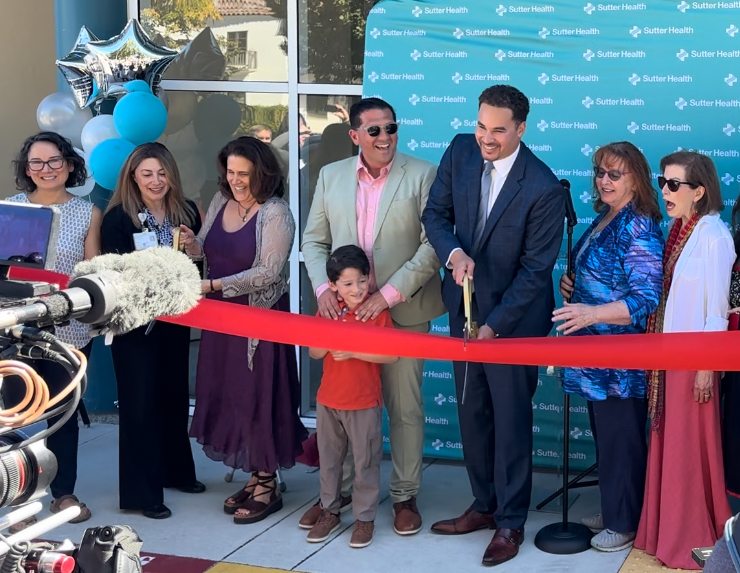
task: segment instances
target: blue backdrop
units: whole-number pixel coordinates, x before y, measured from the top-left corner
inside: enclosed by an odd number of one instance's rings
[[[529,97],[531,109],[523,142],[561,178],[569,179],[579,220],[575,241],[593,219],[591,155],[599,146],[613,141],[630,140],[645,153],[657,178],[660,157],[676,150],[688,149],[707,154],[715,161],[721,178],[728,220],[738,192],[740,121],[740,2],[691,2],[672,0],[606,3],[560,0],[544,3],[501,3],[489,0],[387,1],[376,5],[367,21],[363,93],[388,100],[398,112],[400,151],[437,163],[454,135],[475,130],[478,96],[484,88],[500,82],[516,86]],[[423,374],[427,417],[426,455],[457,459],[462,458],[451,363],[429,361]],[[549,467],[559,466],[562,443],[562,399],[557,374],[542,366],[537,394],[533,400],[535,444],[533,454],[535,465]],[[584,401],[577,399],[571,403],[571,467],[583,468],[593,463],[593,445]],[[433,331],[448,334],[447,318],[434,322]],[[560,259],[553,275],[557,281],[565,268]]]

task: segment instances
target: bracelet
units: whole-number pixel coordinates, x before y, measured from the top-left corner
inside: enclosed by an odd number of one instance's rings
[[[215,291],[213,283],[213,279],[210,279],[210,292],[215,292]]]

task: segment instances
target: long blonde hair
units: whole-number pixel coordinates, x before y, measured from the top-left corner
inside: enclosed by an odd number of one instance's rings
[[[119,175],[115,191],[105,211],[107,213],[120,204],[125,213],[130,217],[136,228],[141,228],[141,223],[138,218],[138,214],[143,210],[144,204],[139,187],[134,178],[135,169],[145,160],[152,158],[157,159],[160,163],[167,179],[169,189],[164,199],[165,210],[173,226],[178,226],[182,224],[190,226],[195,222],[195,213],[184,197],[180,175],[176,162],[170,151],[162,144],[155,142],[140,145],[134,149],[125,162]]]

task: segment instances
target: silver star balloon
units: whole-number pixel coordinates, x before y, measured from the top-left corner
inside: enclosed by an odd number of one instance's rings
[[[131,19],[121,33],[107,40],[96,40],[83,26],[74,49],[66,56],[56,62],[64,75],[81,109],[94,104],[98,108],[104,99],[128,93],[125,86],[127,82],[138,79],[146,81],[154,94],[158,94],[160,82],[165,71],[179,52],[153,43],[137,20]],[[83,30],[89,35],[90,39],[83,37]]]
[[[87,44],[92,41],[98,41],[98,39],[87,27],[83,25],[79,33],[74,46],[68,55],[61,59],[56,61],[56,63],[66,80],[72,91],[76,101],[80,108],[85,108],[96,100],[93,97],[94,88],[92,75],[89,71],[85,58],[88,55]]]

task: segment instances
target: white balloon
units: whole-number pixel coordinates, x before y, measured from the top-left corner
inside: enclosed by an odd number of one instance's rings
[[[75,147],[82,147],[81,134],[84,126],[92,116],[92,112],[89,108],[83,109],[79,108],[72,94],[67,92],[55,92],[44,98],[40,103],[37,109],[37,123],[41,130],[55,132],[69,139]]]
[[[81,139],[82,147],[86,153],[90,154],[97,145],[103,141],[110,139],[119,139],[120,137],[115,127],[114,123],[113,116],[109,114],[101,114],[88,120],[83,129],[81,135]]]
[[[73,195],[80,197],[86,196],[90,194],[94,188],[96,183],[92,175],[92,171],[89,164],[89,153],[85,153],[82,149],[74,148],[75,152],[85,160],[85,165],[88,176],[85,182],[82,186],[67,188],[67,191]]]

